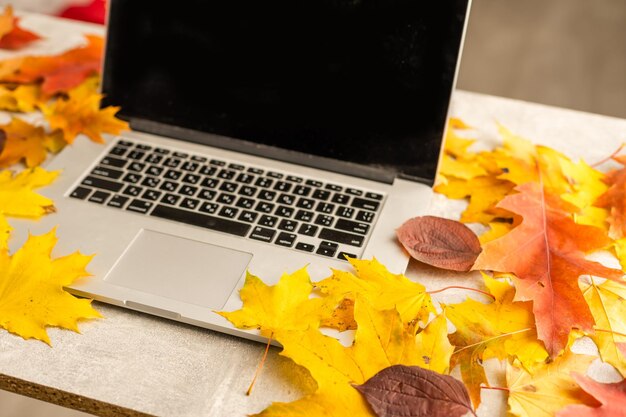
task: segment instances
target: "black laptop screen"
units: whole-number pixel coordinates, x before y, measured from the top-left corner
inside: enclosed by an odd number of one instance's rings
[[[114,0],[110,5],[103,91],[106,96],[105,104],[121,105],[123,118],[150,120],[175,126],[237,138],[250,142],[372,167],[430,181],[434,178],[465,20],[467,0],[182,0],[175,2]]]

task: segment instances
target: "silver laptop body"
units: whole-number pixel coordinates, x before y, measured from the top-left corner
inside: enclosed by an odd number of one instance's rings
[[[395,231],[405,220],[427,212],[468,12],[468,1],[425,2],[416,0],[344,2],[310,1],[184,1],[175,8],[144,1],[113,0],[110,5],[103,83],[106,104],[120,105],[133,130],[107,139],[105,146],[81,138],[53,159],[46,168],[63,171],[58,180],[41,192],[54,200],[58,211],[36,222],[11,222],[17,229],[11,246],[20,247],[29,233],[42,234],[57,226],[56,257],[76,251],[95,255],[87,270],[94,275],[67,288],[74,294],[230,334],[256,339],[256,333],[237,330],[214,311],[240,308],[239,292],[247,270],[271,284],[283,275],[306,266],[314,280],[329,276],[331,268],[348,269],[344,256],[375,257],[397,273],[405,270],[409,259],[395,238]]]

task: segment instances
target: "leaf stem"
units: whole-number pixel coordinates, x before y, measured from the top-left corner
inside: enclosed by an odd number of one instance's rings
[[[438,293],[451,289],[462,289],[475,292],[480,293],[487,296],[491,298],[495,301],[496,300],[495,296],[485,291],[469,287],[459,286],[449,286],[437,290],[431,291],[427,291],[427,293],[431,295],[434,294]]]
[[[510,389],[505,387],[497,387],[485,386],[481,385],[480,388],[481,389],[497,390],[502,391],[510,392]]]
[[[601,329],[595,328],[594,330],[598,332],[610,333],[616,335],[626,337],[626,334],[611,330],[605,329]]]
[[[455,355],[464,350],[472,347],[487,343],[491,341],[496,339],[513,335],[533,330],[533,328],[527,328],[516,331],[502,334],[488,339],[465,346],[460,349],[456,350],[452,355]]]
[[[595,168],[600,165],[610,160],[614,157],[623,149],[626,144],[622,143],[611,155],[605,158],[590,165],[590,167]]]
[[[273,336],[273,331],[269,336],[268,340],[263,357],[262,358],[258,365],[256,370],[252,381],[246,393],[247,396],[251,395],[252,390],[266,360],[270,346]]]

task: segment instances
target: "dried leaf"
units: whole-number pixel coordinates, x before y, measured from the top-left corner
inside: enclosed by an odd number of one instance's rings
[[[45,197],[35,193],[34,189],[50,184],[58,175],[59,171],[49,172],[41,168],[36,168],[23,171],[15,175],[9,170],[0,171],[0,213],[9,216],[18,217],[37,218],[54,210],[53,201]]]
[[[0,48],[14,50],[19,49],[27,45],[36,40],[41,39],[41,37],[35,33],[21,28],[19,24],[19,18],[13,17],[13,10],[11,6],[7,5],[4,10],[3,14],[0,17]]]
[[[457,271],[469,271],[481,251],[480,242],[474,233],[466,226],[456,221],[432,216],[424,216],[411,219],[404,223],[397,231],[398,238],[402,244],[413,258],[430,265],[445,269]]]
[[[594,399],[599,402],[592,407],[583,405],[572,405],[565,408],[557,413],[557,417],[626,417],[626,379],[616,383],[600,383],[579,373],[573,373],[572,377],[584,391],[593,396]]]
[[[46,159],[48,151],[56,153],[61,149],[57,144],[60,139],[60,133],[56,132],[49,134],[46,133],[43,127],[32,125],[18,118],[14,117],[9,124],[0,127],[7,135],[4,147],[0,153],[0,166],[5,167],[11,166],[20,162],[24,161],[27,167],[33,167],[39,165]]]
[[[585,259],[585,253],[607,246],[610,242],[600,228],[575,224],[571,217],[572,206],[541,188],[538,183],[528,183],[516,188],[519,194],[509,195],[497,206],[523,216],[521,224],[504,236],[485,244],[482,252],[476,261],[474,269],[515,273],[514,283],[517,289],[516,301],[532,300],[538,335],[553,358],[565,347],[571,328],[577,328],[591,332],[593,328],[593,318],[578,286],[579,275],[589,274],[612,279],[622,279],[622,272]]]
[[[450,376],[440,374],[414,366],[395,365],[382,370],[364,384],[354,387],[362,393],[378,417],[395,417],[399,416],[412,417],[447,417],[462,416],[469,412],[474,415],[467,391],[461,382]]]
[[[321,323],[323,327],[333,328],[340,331],[353,330],[357,329],[357,324],[354,318],[354,299],[345,298],[338,305],[333,312],[331,317],[323,319]]]

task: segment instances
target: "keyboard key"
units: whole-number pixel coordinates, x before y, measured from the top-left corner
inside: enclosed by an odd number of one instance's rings
[[[200,201],[196,199],[188,198],[184,198],[181,202],[179,206],[182,208],[190,210],[194,210],[200,205]]]
[[[230,193],[234,193],[237,189],[238,187],[239,186],[235,183],[224,181],[220,187],[219,189],[223,191],[226,191]]]
[[[329,227],[331,226],[334,220],[335,219],[331,216],[320,214],[316,217],[315,224],[316,224]]]
[[[145,177],[141,183],[142,186],[147,186],[145,187],[153,188],[157,187],[160,181],[158,178],[150,177]]]
[[[199,182],[201,178],[201,176],[200,175],[192,174],[186,174],[183,178],[182,180],[183,182],[191,184],[195,184]]]
[[[309,211],[303,210],[298,210],[298,211],[295,216],[295,219],[301,221],[308,222],[312,221],[314,214],[314,213]]]
[[[197,197],[198,197],[205,200],[211,200],[215,197],[217,193],[215,191],[206,189],[201,189]]]
[[[300,242],[296,244],[296,249],[308,252],[313,252],[314,248],[314,245],[301,242]]]
[[[143,194],[141,198],[145,200],[154,201],[158,200],[162,193],[158,191],[152,190],[146,190]]]
[[[164,169],[164,168],[159,167],[155,166],[149,166],[146,172],[149,175],[156,176],[160,176]]]
[[[152,149],[151,146],[144,144],[137,144],[136,147],[138,149],[146,151]]]
[[[235,171],[223,169],[219,172],[218,177],[222,179],[229,180],[233,179],[235,177],[236,173]]]
[[[269,177],[277,179],[282,179],[284,175],[280,173],[271,171],[268,171],[266,175]]]
[[[166,149],[160,148],[156,148],[155,147],[154,152],[162,155],[166,155],[170,153],[170,151]]]
[[[136,160],[140,160],[145,156],[145,152],[140,151],[136,150],[132,150],[134,151],[129,152],[127,156],[127,158],[133,159]]]
[[[222,204],[231,205],[235,202],[236,198],[236,196],[231,194],[223,193],[221,193],[217,199],[217,202]]]
[[[275,190],[283,192],[289,192],[292,186],[292,184],[282,181],[278,181],[274,187]]]
[[[177,221],[192,225],[203,227],[209,229],[244,237],[249,231],[251,226],[247,224],[242,223],[228,219],[206,215],[201,213],[189,211],[162,205],[157,205],[151,213],[151,216]]]
[[[167,158],[163,164],[164,166],[172,168],[176,168],[180,165],[181,161],[180,159],[174,158]]]
[[[200,165],[197,163],[189,161],[185,161],[180,168],[183,170],[190,172],[194,172],[198,169]]]
[[[255,200],[248,198],[244,197],[240,197],[236,204],[237,207],[246,208],[246,209],[250,209],[254,206]]]
[[[327,228],[323,228],[319,234],[319,238],[339,243],[346,244],[359,247],[362,246],[365,238],[364,236],[339,231]]]
[[[145,214],[149,211],[153,204],[153,203],[140,200],[136,199],[134,199],[126,208],[126,210]]]
[[[167,179],[173,180],[175,181],[179,179],[182,175],[182,173],[183,172],[171,169],[170,169],[165,173],[164,177]]]
[[[335,207],[335,205],[334,204],[319,202],[316,208],[316,211],[328,214],[330,214],[334,211]]]
[[[375,216],[375,213],[362,210],[360,210],[357,215],[356,218],[357,221],[361,221],[369,223],[371,223]]]
[[[133,142],[123,140],[119,140],[117,144],[122,146],[126,146],[129,147],[133,145]]]
[[[323,185],[322,182],[310,179],[305,181],[305,184],[314,187],[320,187]]]
[[[214,175],[217,171],[217,168],[213,166],[204,166],[200,169],[199,173],[203,175],[210,176]]]
[[[113,148],[112,148],[110,152],[108,153],[111,155],[119,156],[123,156],[127,151],[127,148],[125,147],[117,146]]]
[[[360,198],[355,197],[352,202],[352,207],[369,210],[373,211],[377,210],[380,204],[381,203],[377,202]]]
[[[364,193],[362,191],[357,189],[352,188],[348,188],[344,191],[348,194],[356,196],[360,196]]]
[[[338,229],[350,232],[364,235],[368,233],[370,227],[368,224],[355,222],[348,220],[342,219],[338,219],[334,227]]]
[[[90,194],[92,190],[90,188],[82,187],[78,186],[70,195],[70,197],[80,199],[84,199]]]
[[[280,194],[280,195],[276,201],[277,203],[287,205],[293,205],[295,201],[295,197],[291,195],[287,194]]]
[[[135,197],[140,195],[142,193],[143,189],[143,188],[137,186],[129,185],[128,185],[123,192],[123,194],[128,195]]]
[[[207,161],[207,158],[205,157],[194,155],[191,158],[192,161],[196,162],[203,163]]]
[[[131,173],[127,173],[122,180],[123,181],[128,183],[135,184],[139,182],[142,178],[142,176],[137,174]]]
[[[153,153],[147,156],[144,161],[151,164],[159,164],[163,159],[163,157],[164,156]]]
[[[251,197],[256,193],[257,189],[258,188],[247,186],[242,186],[239,190],[239,194],[244,196]]]
[[[236,181],[239,182],[246,184],[250,184],[254,179],[255,177],[252,175],[242,173],[237,176]]]
[[[346,218],[350,218],[354,215],[355,209],[350,207],[341,206],[337,208],[336,215],[342,217]]]
[[[293,215],[294,209],[286,206],[280,206],[276,209],[275,214],[282,217],[290,217]]]
[[[206,178],[202,181],[201,185],[204,187],[209,188],[215,188],[219,182],[219,181],[213,178]]]
[[[338,245],[330,242],[328,242],[322,241],[316,252],[318,254],[326,256],[333,257],[338,249]]]
[[[212,165],[219,166],[221,167],[226,165],[226,163],[225,162],[220,160],[212,159],[209,163]]]
[[[311,188],[306,186],[299,185],[294,188],[293,193],[300,196],[307,196],[310,194],[311,190]]]
[[[188,185],[184,185],[179,189],[178,193],[182,195],[191,196],[195,195],[195,194],[198,190],[198,188],[193,186]]]
[[[345,194],[334,194],[331,200],[334,203],[340,204],[344,205],[348,203],[351,197]]]
[[[111,195],[111,193],[103,191],[96,191],[89,199],[88,201],[93,202],[99,204],[103,204]]]
[[[123,171],[122,171],[115,169],[102,166],[99,166],[93,169],[92,173],[93,175],[97,175],[103,177],[114,179],[118,179],[123,175]]]
[[[332,184],[328,183],[330,184],[326,184],[325,188],[329,190],[336,191],[342,191],[343,189],[344,188],[340,186],[335,184]]]
[[[178,158],[186,159],[189,155],[187,153],[181,152],[174,152],[173,155],[174,156]]]
[[[216,212],[219,206],[217,205],[219,204],[211,203],[205,203],[207,202],[203,203],[199,210],[202,212],[210,214],[212,214]]]
[[[245,169],[246,168],[242,165],[234,163],[230,163],[228,166],[228,168],[236,170],[241,171]]]
[[[319,190],[315,190],[312,195],[313,198],[325,201],[328,200],[329,196],[330,196],[330,192],[328,191],[317,189]]]
[[[224,207],[220,210],[219,215],[224,217],[231,218],[235,217],[238,212],[238,209],[231,207]]]
[[[272,201],[275,197],[277,193],[273,191],[265,190],[261,190],[258,195],[257,198],[268,201]]]
[[[375,193],[369,192],[368,191],[365,195],[365,197],[370,199],[379,200],[379,201],[383,199],[383,195]]]
[[[315,201],[310,199],[304,198],[300,198],[297,203],[296,206],[300,208],[309,209],[309,210],[313,209]]]
[[[253,230],[249,237],[252,239],[258,240],[266,242],[271,242],[271,241],[274,236],[276,232],[276,231],[271,229],[265,228],[259,226],[255,226]]]
[[[173,194],[165,194],[161,200],[162,203],[164,203],[172,205],[176,205],[176,204],[180,199],[181,197],[177,195]]]
[[[127,161],[122,159],[116,158],[111,156],[107,156],[102,159],[101,164],[110,166],[118,168],[123,168],[126,164]]]
[[[273,216],[266,215],[262,215],[259,220],[258,224],[263,226],[270,227],[275,227],[276,224],[278,220],[278,218]]]
[[[159,188],[162,190],[166,191],[173,192],[178,188],[178,184],[171,181],[164,181],[162,185]]]
[[[261,169],[253,167],[250,167],[246,170],[252,174],[261,175],[265,172]]]
[[[298,231],[299,234],[303,234],[304,235],[314,237],[318,231],[318,227],[307,223],[301,225]]]
[[[269,213],[272,212],[275,206],[274,204],[263,202],[259,202],[254,210],[265,213]]]
[[[80,184],[84,185],[102,189],[110,191],[117,192],[123,187],[123,184],[119,183],[109,180],[102,179],[95,177],[89,176],[82,180],[84,181]]]
[[[284,232],[281,232],[274,243],[278,245],[288,247],[292,247],[295,241],[297,235]]]
[[[247,222],[252,223],[255,221],[258,216],[258,214],[250,211],[245,210],[239,215],[238,220],[239,220]]]
[[[268,178],[261,177],[256,180],[255,185],[260,187],[267,188],[271,186],[273,184],[273,180]]]
[[[299,223],[291,220],[285,219],[283,219],[279,224],[278,228],[282,230],[290,231],[291,232],[295,231]]]
[[[347,261],[347,258],[349,258],[353,259],[357,257],[355,254],[348,253],[343,251],[341,251],[337,256],[337,258],[343,260]]]
[[[118,195],[114,195],[108,203],[107,206],[117,208],[122,208],[124,205],[129,199],[130,198]]]
[[[145,168],[146,164],[138,162],[132,162],[127,168],[129,171],[140,172]]]
[[[290,175],[286,177],[286,180],[292,182],[298,183],[302,183],[303,182],[303,178],[295,176]]]

